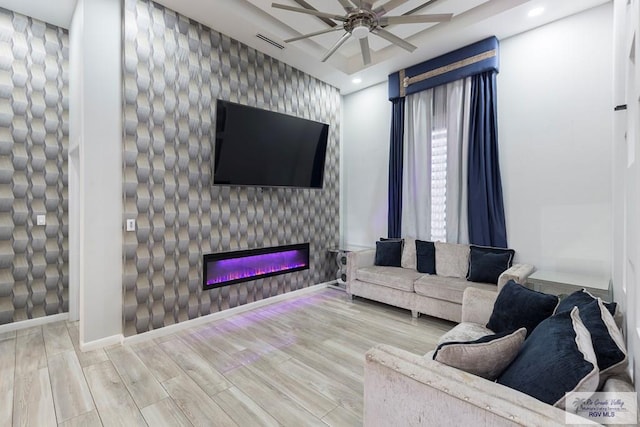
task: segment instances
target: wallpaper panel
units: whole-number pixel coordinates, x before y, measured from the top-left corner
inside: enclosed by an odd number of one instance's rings
[[[68,311],[68,221],[67,211],[68,99],[68,34],[65,30],[25,16],[0,8],[0,324],[42,317]],[[37,215],[46,215],[46,225],[37,225]]]
[[[124,87],[124,216],[137,220],[137,231],[124,233],[124,334],[128,336],[335,279],[335,267],[327,249],[338,244],[339,236],[339,136],[340,96],[338,90],[296,69],[157,4],[144,0],[125,0],[123,77]],[[324,183],[323,190],[212,186],[213,145],[215,137],[215,103],[218,98],[331,124]],[[310,242],[311,265],[309,270],[202,291],[202,255],[207,253]]]

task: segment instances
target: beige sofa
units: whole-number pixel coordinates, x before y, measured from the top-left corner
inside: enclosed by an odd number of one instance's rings
[[[568,420],[581,425],[598,425],[540,401],[530,396],[502,385],[432,360],[432,354],[418,355],[387,345],[378,345],[366,353],[364,387],[364,424],[369,427],[399,425],[408,427],[444,425],[453,426],[565,426]],[[466,292],[462,316],[462,322],[486,324],[491,314],[497,293],[473,289]],[[626,378],[612,377],[604,385],[603,391],[633,392],[634,388]]]
[[[374,265],[375,249],[350,252],[347,256],[347,274],[346,293],[351,296],[358,296],[410,310],[415,318],[421,313],[456,322],[461,322],[461,308],[463,292],[468,286],[498,292],[510,279],[524,285],[527,278],[534,270],[533,266],[526,264],[515,264],[500,275],[497,285],[493,284],[471,282],[466,279],[469,261],[469,245],[435,242],[436,271],[444,271],[447,275],[431,275],[418,272],[415,267],[415,244],[409,238],[405,243],[405,250],[403,254],[403,264],[408,267],[391,267]],[[413,254],[407,254],[407,249],[411,250],[413,244]]]

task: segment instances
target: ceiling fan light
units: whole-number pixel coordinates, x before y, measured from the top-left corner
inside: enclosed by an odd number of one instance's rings
[[[365,26],[356,26],[352,31],[351,33],[354,37],[358,39],[362,39],[367,37],[369,33],[369,27]]]

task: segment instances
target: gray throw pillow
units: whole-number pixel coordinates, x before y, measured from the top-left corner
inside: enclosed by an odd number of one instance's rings
[[[526,328],[521,328],[513,332],[489,335],[473,341],[461,342],[446,342],[439,345],[433,355],[433,359],[444,364],[457,368],[469,373],[491,380],[495,380],[517,355],[526,337]]]
[[[401,260],[401,267],[415,270],[417,266],[416,254],[416,250],[415,239],[410,237],[405,237],[404,242]]]
[[[449,277],[466,278],[469,266],[469,257],[470,249],[469,245],[443,242],[438,241],[434,243],[435,247],[435,260],[436,274],[440,276]]]

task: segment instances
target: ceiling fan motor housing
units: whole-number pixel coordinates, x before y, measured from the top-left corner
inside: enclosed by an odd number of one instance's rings
[[[344,29],[358,39],[362,39],[368,36],[369,32],[376,28],[378,24],[378,20],[376,14],[368,10],[359,9],[359,10],[352,12],[347,15],[347,19],[344,25]]]

